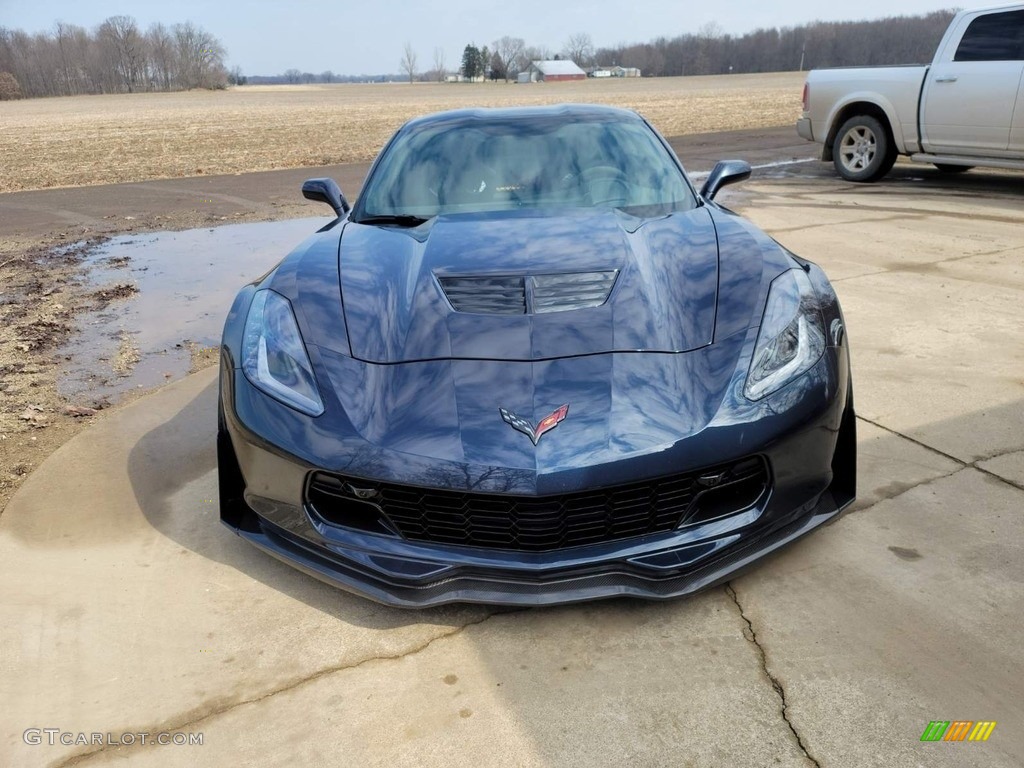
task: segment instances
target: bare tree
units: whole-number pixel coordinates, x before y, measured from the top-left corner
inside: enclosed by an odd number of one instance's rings
[[[177,78],[177,63],[175,42],[167,28],[162,23],[154,23],[147,29],[146,38],[152,79],[156,87],[168,92]]]
[[[547,47],[541,46],[540,47],[532,46],[524,49],[518,59],[518,71],[525,71],[533,61],[542,61],[551,60],[553,56],[552,52]]]
[[[714,74],[716,69],[714,51],[717,42],[723,35],[721,26],[716,21],[709,21],[700,27],[698,31],[698,52],[697,65],[695,74]]]
[[[334,82],[335,77],[335,73],[331,70],[327,70],[321,73],[320,78],[321,82],[330,84]]]
[[[400,67],[408,76],[410,84],[414,82],[417,68],[417,56],[410,42],[406,42],[403,51],[403,56],[400,62]]]
[[[215,37],[190,22],[173,26],[173,30],[179,67],[179,88],[214,88],[223,87],[226,82],[226,73],[223,62],[225,52],[223,47]]]
[[[116,63],[116,70],[122,86],[130,93],[138,89],[139,85],[144,85],[145,56],[143,40],[135,19],[129,16],[111,16],[100,25],[97,37],[110,48]]]
[[[594,55],[594,49],[592,40],[589,34],[585,33],[578,33],[570,36],[566,42],[563,51],[565,57],[571,60],[582,68],[592,63]]]
[[[445,79],[447,74],[444,49],[440,47],[435,47],[433,53],[433,71],[437,81],[442,83]]]
[[[77,71],[73,77],[72,72],[76,68],[72,58],[73,28],[64,22],[57,21],[54,26],[54,37],[60,54],[61,72],[61,84],[64,93],[69,95],[77,93]]]
[[[504,36],[493,43],[494,49],[494,54],[500,62],[503,75],[506,82],[518,72],[517,64],[526,48],[523,38],[516,38]]]

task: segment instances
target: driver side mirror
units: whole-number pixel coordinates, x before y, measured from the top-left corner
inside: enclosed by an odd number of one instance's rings
[[[700,192],[701,197],[707,200],[713,200],[720,188],[746,180],[750,177],[752,170],[750,164],[742,160],[724,160],[717,163],[705,182]]]
[[[327,203],[339,218],[350,210],[350,206],[337,184],[332,178],[325,177],[323,178],[312,178],[305,181],[302,186],[302,194],[307,199]]]

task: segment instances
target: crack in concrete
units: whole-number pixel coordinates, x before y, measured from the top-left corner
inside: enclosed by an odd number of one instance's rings
[[[802,225],[788,228],[771,228],[771,232],[772,236],[789,234],[830,227],[857,226],[868,224],[902,221],[910,219],[922,219],[928,217],[923,215],[910,217],[890,216],[885,216],[877,218],[865,218],[854,221],[846,222],[836,222],[836,221]]]
[[[862,416],[858,415],[857,419],[874,426],[888,433],[904,439],[933,453],[954,462],[960,466],[958,470],[967,468],[975,470],[1013,488],[1024,491],[1024,486],[1014,481],[1001,476],[979,465],[980,462],[988,461],[1021,450],[1019,447],[981,457],[972,461],[968,462],[903,433]],[[919,483],[905,490],[904,493],[923,483]],[[954,472],[942,476],[948,478]],[[942,477],[929,480],[923,482],[931,482]]]
[[[755,646],[760,658],[761,671],[770,683],[780,701],[780,714],[790,731],[803,755],[817,768],[821,768],[821,762],[811,754],[801,735],[788,716],[788,704],[784,687],[778,679],[769,669],[765,648],[758,639],[757,634],[750,619],[746,615],[731,582],[727,582],[724,587],[726,593],[733,602],[746,626],[743,632],[744,638]]]
[[[433,637],[408,650],[393,654],[367,657],[357,661],[325,668],[254,697],[234,702],[187,720],[167,721],[155,726],[143,728],[128,728],[110,733],[151,733],[187,731],[204,722],[247,705],[260,703],[277,695],[295,690],[333,674],[352,670],[373,662],[394,661],[413,656],[427,649],[436,642],[458,635],[468,628],[482,624],[496,616],[520,612],[529,609],[496,610],[479,619],[465,623]],[[132,745],[105,745],[97,749],[70,756],[53,764],[50,768],[67,768],[84,764],[105,753],[115,750],[135,751],[155,746],[155,740],[144,744],[137,742]]]
[[[934,268],[943,265],[970,259],[1007,253],[1020,249],[1017,245],[991,251],[965,254],[938,260],[900,265],[883,268],[873,271],[830,280],[834,283],[843,282],[873,276],[887,274],[924,274],[964,282],[985,284],[984,280],[977,280],[967,276],[944,273]]]
[[[949,472],[933,477],[921,480],[890,494],[880,496],[878,499],[862,507],[851,506],[843,515],[844,518],[847,514],[857,514],[871,510],[876,506],[884,502],[896,499],[918,488],[950,477],[962,471],[966,467],[958,466],[957,468]]]
[[[935,218],[1010,224],[1021,224],[1020,215],[984,215],[977,212],[967,212],[928,208],[900,207],[877,205],[867,205],[859,203],[844,204],[821,198],[822,193],[810,192],[805,196],[793,195],[786,198],[797,202],[788,206],[796,208],[835,210],[847,212],[865,212],[892,215],[906,219]],[[833,225],[854,224],[857,222],[837,222]],[[978,197],[979,200],[998,199]],[[871,193],[874,197],[877,191],[873,189]]]

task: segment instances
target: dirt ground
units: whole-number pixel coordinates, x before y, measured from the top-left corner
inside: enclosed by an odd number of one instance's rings
[[[18,486],[41,461],[70,438],[102,410],[114,404],[104,397],[70,402],[58,392],[58,371],[64,359],[61,349],[75,331],[76,318],[87,313],[116,312],[119,303],[138,290],[129,281],[97,286],[88,283],[85,259],[110,236],[136,230],[134,226],[121,220],[111,223],[102,234],[61,231],[37,238],[0,238],[0,515]],[[129,374],[139,358],[130,333],[123,332],[116,358],[111,361],[111,373],[117,377]],[[194,212],[164,213],[163,222],[168,229],[189,229],[197,223]],[[216,362],[216,350],[195,346],[191,350],[193,372]],[[118,400],[130,401],[146,392],[134,392]]]
[[[601,103],[639,110],[666,136],[788,125],[798,116],[803,75],[797,73],[674,78],[610,79],[548,84],[349,84],[294,86],[245,86],[224,91],[47,98],[6,103],[0,113],[0,192],[105,183],[123,182],[370,161],[398,126],[414,116],[443,109],[571,102]]]

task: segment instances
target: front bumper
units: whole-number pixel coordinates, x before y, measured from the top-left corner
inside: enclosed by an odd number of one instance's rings
[[[222,368],[221,388],[222,420],[218,446],[221,477],[221,514],[223,523],[260,549],[329,584],[389,605],[415,608],[454,602],[525,605],[565,603],[628,595],[654,600],[687,595],[722,582],[746,566],[834,518],[854,498],[855,438],[845,349],[832,348],[802,384],[812,393],[800,400],[816,404],[795,409],[791,420],[782,419],[777,428],[745,451],[765,458],[771,470],[771,490],[751,506],[727,517],[693,527],[552,551],[525,552],[412,541],[396,536],[325,524],[306,503],[305,493],[311,473],[325,469],[284,450],[246,426],[247,401],[264,397],[226,363]],[[722,445],[702,433],[687,439],[691,453],[725,460],[737,457],[717,455]]]
[[[828,490],[810,509],[799,514],[792,522],[745,539],[735,535],[657,553],[664,561],[673,558],[684,564],[669,568],[616,558],[580,567],[533,575],[467,566],[443,566],[423,561],[400,561],[354,549],[313,547],[309,542],[261,518],[258,530],[235,530],[240,536],[267,553],[328,584],[395,607],[425,607],[455,602],[532,606],[568,603],[624,596],[652,599],[665,599],[687,595],[726,581],[740,570],[834,518],[842,509]],[[407,574],[418,566],[424,571],[418,578]]]

